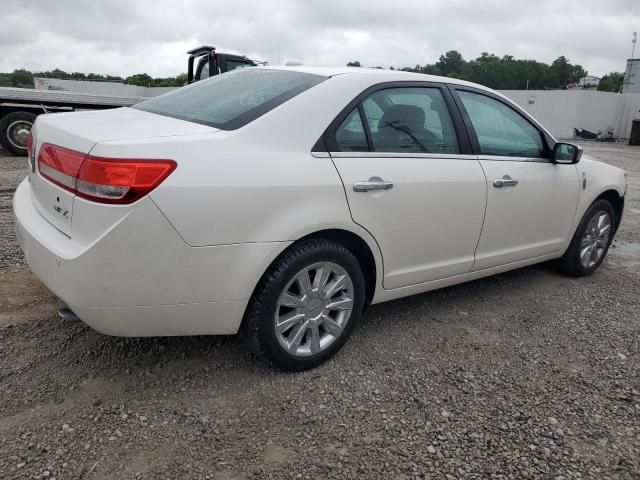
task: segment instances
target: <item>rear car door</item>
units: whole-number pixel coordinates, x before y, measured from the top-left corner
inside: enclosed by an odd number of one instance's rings
[[[551,159],[552,139],[530,118],[503,98],[481,90],[457,86],[452,88],[470,134],[471,140],[487,179],[487,206],[483,229],[476,252],[476,259],[473,270],[480,270],[559,252],[569,234],[579,195],[579,183],[578,172],[574,165],[555,164]]]
[[[476,245],[481,231],[485,207],[486,181],[479,163],[471,153],[469,141],[451,95],[445,85],[423,82],[392,82],[378,85],[365,91],[344,110],[327,130],[324,140],[344,185],[353,220],[368,230],[380,245],[384,264],[384,288],[393,289],[467,273],[472,267]]]

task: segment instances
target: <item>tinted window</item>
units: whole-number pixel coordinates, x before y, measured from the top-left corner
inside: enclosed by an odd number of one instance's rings
[[[417,88],[390,88],[376,91],[362,102],[365,115],[371,134],[374,150],[382,152],[413,153],[459,153],[459,148],[453,124],[440,89],[436,88]]]
[[[546,156],[546,151],[541,134],[531,123],[513,109],[498,100],[483,95],[465,91],[457,91],[473,125],[480,147],[480,154],[491,155],[541,158]]]
[[[197,71],[196,80],[198,80],[205,79],[209,77],[209,62],[205,59],[202,63],[202,67],[198,73]]]
[[[340,151],[369,151],[365,132],[358,109],[356,107],[346,118],[338,128],[336,132],[336,141]]]
[[[241,127],[302,92],[322,82],[327,77],[290,71],[252,68],[237,70],[203,80],[137,104],[133,108],[207,125],[223,129],[233,129]]]
[[[228,59],[226,61],[227,71],[235,70],[236,69],[240,68],[244,68],[252,66],[253,65],[245,61],[232,60]]]

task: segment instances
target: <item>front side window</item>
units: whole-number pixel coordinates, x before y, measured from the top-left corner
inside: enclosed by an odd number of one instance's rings
[[[459,153],[459,148],[453,123],[440,88],[408,87],[401,87],[378,90],[361,102],[371,137],[373,150],[377,152],[451,154]]]
[[[470,119],[477,137],[481,154],[486,155],[538,158],[545,158],[547,154],[540,131],[521,115],[505,104],[495,99],[484,95],[466,91],[458,91],[459,96]]]
[[[132,108],[228,130],[239,128],[261,116],[297,95],[324,81],[328,77],[292,71],[252,68],[248,69],[239,69],[203,80],[137,104]]]

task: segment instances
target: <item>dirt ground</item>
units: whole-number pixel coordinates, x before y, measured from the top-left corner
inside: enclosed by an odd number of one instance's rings
[[[584,143],[585,152],[629,171],[630,189],[623,223],[607,261],[592,277],[577,279],[559,274],[549,263],[369,308],[347,346],[329,363],[306,373],[282,374],[265,369],[253,359],[240,339],[233,337],[197,337],[126,339],[103,336],[80,323],[60,320],[55,314],[58,303],[29,271],[15,242],[10,196],[26,170],[25,159],[0,155],[0,478],[69,479],[148,478],[273,479],[277,478],[484,479],[640,479],[640,149],[619,144]]]

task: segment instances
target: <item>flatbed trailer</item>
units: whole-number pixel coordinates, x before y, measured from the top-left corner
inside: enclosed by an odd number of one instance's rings
[[[8,151],[16,155],[26,155],[28,137],[35,119],[39,114],[65,111],[107,109],[134,105],[147,98],[79,93],[51,90],[39,90],[5,87],[0,87],[0,144]],[[191,83],[239,68],[250,67],[266,63],[252,60],[244,56],[217,52],[215,47],[205,45],[188,51],[188,66],[187,83]]]
[[[134,97],[92,94],[50,90],[39,90],[5,87],[0,87],[0,143],[7,151],[16,155],[27,155],[27,138],[37,115],[46,113],[81,110],[90,110],[114,108],[133,105],[147,99],[143,97]]]

